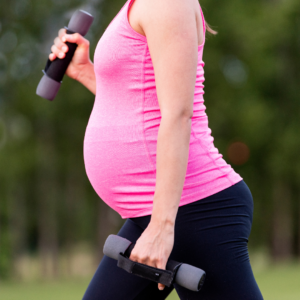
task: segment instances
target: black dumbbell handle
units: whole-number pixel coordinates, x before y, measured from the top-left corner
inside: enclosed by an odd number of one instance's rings
[[[117,266],[123,269],[129,273],[133,274],[146,279],[159,283],[161,283],[169,287],[171,286],[174,280],[175,275],[175,271],[159,269],[154,267],[139,263],[131,260],[123,254],[121,252],[118,257],[118,262]]]
[[[61,82],[68,67],[71,61],[78,46],[76,43],[74,43],[66,42],[67,45],[69,50],[65,53],[65,57],[64,59],[54,58],[56,59],[52,61],[51,62],[49,58],[48,60],[45,67],[45,71],[48,76],[52,79],[58,82]],[[74,32],[65,27],[67,30],[66,34],[72,34],[76,32]]]

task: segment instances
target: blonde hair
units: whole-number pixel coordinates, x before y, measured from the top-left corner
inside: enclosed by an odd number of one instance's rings
[[[205,21],[206,30],[211,34],[216,35],[218,32],[212,29],[209,24]]]

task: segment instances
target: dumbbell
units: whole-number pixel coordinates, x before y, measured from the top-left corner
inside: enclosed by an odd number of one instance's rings
[[[156,268],[130,260],[129,258],[132,250],[135,244],[125,238],[115,235],[109,235],[104,245],[103,253],[107,256],[118,261],[118,266],[128,272],[133,274],[165,285],[169,287],[174,283],[176,283],[192,291],[199,291],[203,285],[206,275],[205,271],[191,265],[177,262],[169,259],[166,266],[166,270]]]
[[[40,81],[36,90],[36,94],[44,98],[52,101],[56,96],[61,84],[65,73],[74,55],[76,49],[78,45],[74,43],[67,42],[67,44],[69,49],[65,56],[65,58],[61,59],[57,58],[51,62],[49,58],[46,64],[45,70],[43,70],[44,75]],[[72,16],[69,22],[68,27],[63,27],[67,29],[67,34],[79,33],[83,36],[85,36],[89,29],[94,19],[94,17],[88,13],[82,10],[77,10]]]

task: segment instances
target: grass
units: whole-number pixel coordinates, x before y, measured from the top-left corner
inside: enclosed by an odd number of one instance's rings
[[[80,300],[82,297],[89,282],[89,279],[74,279],[70,280],[64,280],[49,282],[32,282],[28,283],[6,282],[2,282],[0,285],[0,300],[66,300]],[[254,270],[255,276],[265,300],[300,300],[300,264],[298,263],[265,267],[261,269]],[[174,291],[167,300],[178,300],[179,298]]]

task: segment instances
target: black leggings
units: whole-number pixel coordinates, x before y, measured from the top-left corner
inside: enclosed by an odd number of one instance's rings
[[[166,299],[175,286],[180,299],[191,300],[197,299],[206,300],[262,300],[263,298],[253,275],[249,259],[247,244],[252,225],[253,207],[253,200],[249,189],[244,180],[220,192],[201,200],[179,207],[175,224],[175,240],[173,249],[170,256],[173,260],[193,265],[206,271],[207,275],[204,285],[199,292],[190,291],[176,284],[162,291],[158,290],[157,283],[152,282],[128,273],[117,266],[117,261],[104,256],[84,295],[83,300],[154,300]],[[150,216],[127,219],[118,235],[135,243],[150,222]]]

